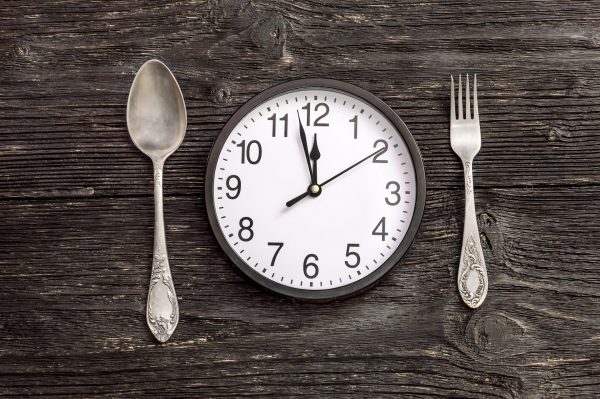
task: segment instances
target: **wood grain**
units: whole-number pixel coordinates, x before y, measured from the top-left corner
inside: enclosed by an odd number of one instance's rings
[[[16,2],[0,3],[0,304],[0,396],[60,397],[349,397],[592,398],[600,394],[599,226],[600,206],[600,37],[600,2],[513,1],[447,2],[214,0],[166,2],[96,1]],[[417,239],[405,259],[372,290],[343,302],[320,305],[291,302],[263,291],[242,277],[224,256],[210,232],[204,208],[203,179],[208,151],[226,120],[245,101],[275,83],[301,77],[333,77],[359,85],[386,101],[408,125],[423,153],[429,185],[425,216]],[[188,133],[182,147],[165,164],[165,212],[170,259],[182,313],[177,332],[166,345],[157,345],[145,326],[144,313],[152,250],[153,207],[150,162],[130,143],[125,122],[125,106],[131,81],[140,64],[155,56],[171,67],[180,84],[188,107]],[[448,108],[449,74],[478,72],[483,144],[474,164],[478,218],[490,280],[490,291],[484,307],[474,312],[462,305],[455,286],[462,225],[462,169],[448,142]]]

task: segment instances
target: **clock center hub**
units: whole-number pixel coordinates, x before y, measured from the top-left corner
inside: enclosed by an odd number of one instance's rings
[[[308,190],[311,196],[315,197],[321,194],[321,188],[318,184],[314,184],[310,186],[309,186]]]

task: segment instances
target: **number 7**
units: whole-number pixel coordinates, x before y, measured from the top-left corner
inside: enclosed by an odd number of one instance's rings
[[[272,260],[270,266],[274,266],[277,257],[284,244],[285,243],[275,242],[268,242],[268,246],[275,246],[279,247],[275,250],[274,256],[273,254]]]

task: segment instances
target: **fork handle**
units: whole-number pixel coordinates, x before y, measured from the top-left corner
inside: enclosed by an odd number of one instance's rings
[[[148,326],[157,340],[164,343],[171,337],[178,323],[179,315],[178,302],[173,283],[168,259],[165,234],[163,211],[163,195],[162,184],[163,164],[162,160],[154,161],[154,188],[155,210],[154,249],[151,279],[148,294],[146,313]]]
[[[487,294],[488,286],[488,278],[478,230],[474,197],[472,167],[472,160],[463,162],[465,182],[465,214],[463,236],[462,248],[458,273],[458,289],[463,300],[470,308],[477,308],[482,304]]]

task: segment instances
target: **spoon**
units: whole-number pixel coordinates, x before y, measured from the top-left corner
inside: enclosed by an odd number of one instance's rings
[[[173,333],[178,323],[179,315],[177,299],[171,275],[167,253],[163,214],[162,172],[164,162],[180,145],[184,138],[187,125],[187,118],[184,100],[176,79],[166,65],[156,59],[145,62],[137,73],[131,86],[127,106],[127,125],[132,140],[139,150],[151,158],[154,166],[154,184],[155,218],[153,264],[147,302],[146,315],[148,326],[158,341],[166,342]]]

